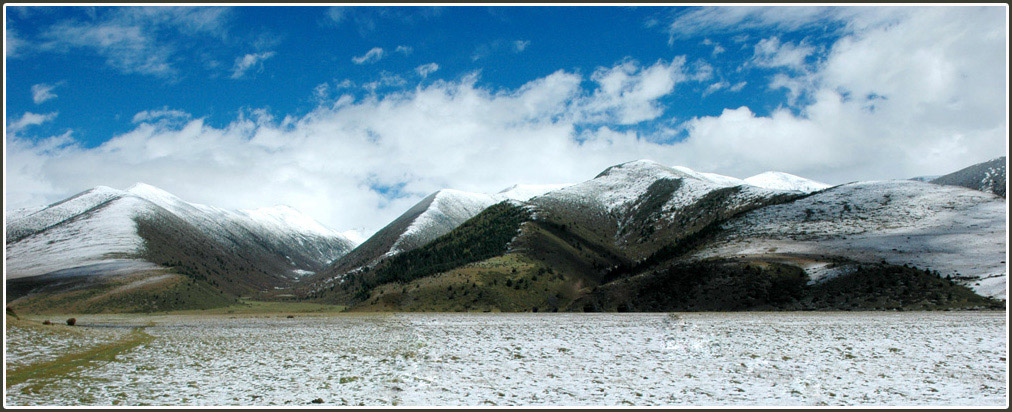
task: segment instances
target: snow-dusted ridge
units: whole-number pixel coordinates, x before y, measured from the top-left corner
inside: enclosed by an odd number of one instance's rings
[[[291,267],[291,272],[278,275],[290,277],[310,272],[351,249],[355,243],[286,205],[253,210],[235,211],[187,202],[154,186],[138,183],[124,191],[100,186],[35,211],[16,215],[7,221],[7,275],[9,279],[40,275],[84,267],[100,267],[114,262],[119,267],[134,267],[148,269],[157,266],[143,259],[144,240],[138,233],[136,219],[143,218],[173,217],[184,221],[229,250],[255,244],[261,250],[282,255]]]
[[[798,191],[808,193],[828,188],[832,186],[830,185],[783,172],[768,171],[744,179],[744,182],[753,186],[776,190]]]
[[[960,187],[946,186],[907,180],[857,182],[837,186],[796,201],[755,210],[724,224],[722,233],[714,243],[700,252],[699,256],[788,256],[792,255],[837,256],[868,263],[886,262],[898,265],[908,264],[923,269],[937,270],[943,275],[959,275],[959,281],[982,295],[1005,299],[1007,283],[1006,261],[1007,252],[1005,200],[991,194]]]
[[[384,258],[418,248],[447,233],[492,205],[505,201],[521,202],[565,188],[569,184],[547,184],[537,185],[517,184],[504,189],[496,193],[478,193],[452,189],[443,189],[429,195],[386,226],[375,233],[354,250],[344,257],[335,261],[327,271],[328,281],[332,281],[346,273],[372,266]]]

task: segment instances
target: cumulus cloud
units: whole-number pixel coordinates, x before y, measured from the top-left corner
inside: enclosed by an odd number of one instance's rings
[[[592,115],[609,115],[605,117],[594,117],[598,121],[613,121],[620,124],[631,124],[659,117],[663,111],[658,99],[672,92],[677,83],[685,81],[688,77],[685,72],[685,57],[678,57],[669,62],[659,61],[649,67],[641,67],[636,61],[627,61],[610,68],[598,68],[590,78],[599,85],[593,99],[587,103]]]
[[[359,64],[374,63],[380,60],[384,57],[384,50],[379,47],[374,47],[367,52],[361,56],[355,56],[351,59],[355,64]]]
[[[416,67],[415,70],[418,75],[425,78],[430,74],[438,70],[439,69],[439,65],[433,62]]]
[[[940,174],[1007,153],[1007,107],[1003,96],[1007,89],[1005,43],[1005,15],[999,7],[925,7],[887,9],[884,16],[858,14],[846,23],[855,33],[839,38],[811,73],[777,75],[770,86],[788,88],[795,99],[802,94],[809,97],[798,111],[779,110],[768,116],[757,116],[747,107],[725,110],[721,115],[697,118],[686,123],[689,138],[682,144],[691,151],[708,153],[707,157],[733,159],[738,165],[733,168],[716,160],[709,162],[711,168],[739,169],[746,174],[760,169],[776,167],[831,182]]]
[[[235,79],[242,78],[251,69],[255,67],[262,67],[262,62],[274,56],[276,52],[270,51],[267,52],[247,54],[236,58],[232,71],[231,78]]]
[[[42,83],[40,84],[36,84],[31,87],[31,91],[34,104],[40,104],[48,100],[56,98],[58,96],[51,91],[60,84],[50,84]]]

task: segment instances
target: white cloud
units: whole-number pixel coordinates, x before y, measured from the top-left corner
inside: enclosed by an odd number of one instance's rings
[[[54,84],[52,85],[44,83],[40,84],[36,84],[31,87],[32,96],[34,104],[40,104],[48,100],[56,98],[58,96],[51,91],[61,83]]]
[[[771,7],[767,6],[751,7],[728,7],[700,7],[688,9],[675,17],[668,28],[672,38],[696,35],[704,33],[710,34],[729,31],[737,31],[761,28],[771,28],[782,31],[791,31],[828,21],[837,21],[850,14],[856,12],[856,8],[826,7]]]
[[[4,47],[6,58],[15,58],[20,56],[19,52],[24,49],[26,45],[26,41],[19,36],[17,30],[8,26],[6,28]]]
[[[527,48],[531,41],[527,40],[518,40],[514,42],[514,48],[517,53],[522,52]]]
[[[439,65],[433,62],[416,67],[415,70],[418,75],[425,78],[430,74],[438,70],[439,69]]]
[[[663,110],[657,100],[673,91],[676,84],[688,80],[684,69],[685,57],[676,57],[669,63],[660,60],[650,67],[641,67],[636,61],[627,61],[611,68],[598,68],[590,78],[599,85],[594,97],[587,103],[591,113],[598,122],[612,121],[621,124],[631,124],[659,117]]]
[[[867,13],[856,15],[846,23],[854,32],[839,39],[810,73],[776,75],[770,87],[788,87],[792,106],[801,94],[809,97],[795,113],[783,109],[769,116],[756,116],[748,107],[725,111],[719,116],[696,118],[686,125],[690,136],[684,144],[689,152],[708,153],[708,157],[732,159],[738,164],[733,167],[714,161],[711,167],[741,170],[741,175],[773,167],[831,182],[865,179],[897,178],[945,173],[1007,153],[1006,56],[1005,52],[1006,22],[1001,7],[922,7],[882,9],[883,17]]]
[[[401,53],[405,55],[409,55],[413,52],[413,48],[409,46],[401,45],[400,45],[395,48],[395,52]]]
[[[164,77],[174,77],[179,70],[170,63],[181,47],[179,42],[189,41],[187,37],[180,38],[179,34],[193,38],[197,36],[224,38],[224,24],[229,15],[228,8],[212,7],[124,7],[110,9],[90,21],[63,20],[43,29],[40,34],[35,50],[62,52],[72,49],[84,49],[92,51],[106,60],[106,64],[126,74],[136,73]]]
[[[25,112],[22,117],[12,122],[8,123],[7,128],[8,133],[17,133],[29,126],[39,125],[52,120],[57,116],[57,112],[54,112],[46,114],[38,114],[30,112]]]
[[[728,89],[733,92],[737,92],[741,90],[747,85],[747,81],[742,81],[733,85]]]
[[[761,40],[754,46],[754,55],[751,62],[757,66],[771,68],[784,67],[799,70],[804,68],[806,58],[815,52],[815,47],[803,43],[796,45],[789,42],[785,43],[781,43],[778,37],[773,37]]]
[[[178,110],[171,110],[167,108],[162,108],[164,109],[142,111],[135,114],[132,119],[132,123],[139,123],[163,121],[175,122],[178,121],[186,121],[191,118],[191,114]]]
[[[267,52],[247,54],[236,58],[232,71],[231,78],[236,79],[243,77],[249,70],[255,67],[262,67],[262,62],[274,56],[276,52],[270,51]]]
[[[330,88],[329,83],[321,83],[316,86],[313,90],[314,97],[319,101],[326,100],[330,95]]]
[[[346,8],[341,6],[333,6],[327,8],[326,12],[326,16],[329,20],[331,22],[335,24],[340,23],[346,18],[347,12]]]
[[[701,43],[701,44],[713,47],[712,55],[715,56],[726,51],[724,47],[722,47],[719,43],[715,42],[708,38],[705,38]]]
[[[352,57],[352,61],[356,64],[374,63],[378,61],[383,58],[384,54],[384,50],[379,47],[374,47],[364,54],[365,55]]]
[[[702,95],[705,96],[704,97],[717,91],[721,89],[730,87],[730,83],[725,80],[720,81],[709,85]]]

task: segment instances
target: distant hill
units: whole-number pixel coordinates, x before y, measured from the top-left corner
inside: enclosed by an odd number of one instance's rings
[[[245,211],[233,211],[186,202],[153,186],[138,184],[127,190],[97,187],[43,208],[19,211],[7,218],[6,265],[7,300],[15,305],[60,306],[54,299],[77,300],[75,309],[91,311],[169,307],[207,306],[207,295],[245,296],[291,284],[301,277],[319,270],[354,247],[354,243],[293,209],[283,206]],[[193,293],[164,302],[149,296],[130,298],[125,296],[150,290],[161,298],[177,287],[196,288]],[[160,286],[167,293],[157,293]]]
[[[931,180],[931,183],[954,186],[959,186],[996,194],[1002,197],[1006,197],[1006,180],[1007,176],[1006,163],[1006,156],[1002,157],[970,166],[952,173]]]

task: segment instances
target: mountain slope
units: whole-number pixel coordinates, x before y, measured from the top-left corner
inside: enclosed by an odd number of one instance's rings
[[[407,283],[405,291],[422,284],[444,284],[438,279],[473,278],[474,298],[494,291],[500,310],[516,310],[518,306],[533,303],[530,298],[502,289],[495,276],[503,275],[530,289],[537,281],[556,291],[543,296],[557,309],[578,296],[576,289],[598,285],[614,267],[629,266],[673,242],[689,236],[716,221],[768,204],[792,199],[800,194],[765,189],[743,184],[728,187],[691,171],[669,168],[651,161],[635,161],[611,167],[591,180],[549,192],[523,203],[503,203],[487,209],[456,229],[413,252],[394,256],[381,262],[370,271],[362,271],[318,289],[316,295],[334,299],[341,300],[341,293],[355,292],[353,302],[384,307],[403,292],[382,285]],[[511,239],[498,255],[472,255],[464,244],[470,233],[482,233],[481,239]],[[496,222],[497,208],[524,210],[528,216],[510,224],[496,224],[491,227],[482,226]],[[404,277],[420,259],[428,262],[424,266],[435,269]],[[447,309],[444,305],[425,306],[435,310]],[[456,249],[440,245],[458,245]]]
[[[724,223],[712,241],[698,248],[696,258],[729,257],[764,258],[798,263],[807,268],[815,279],[840,273],[831,269],[841,260],[870,263],[885,262],[896,265],[907,265],[937,271],[943,276],[951,275],[981,295],[1004,299],[1006,286],[1005,258],[1007,253],[1005,202],[993,195],[958,187],[951,187],[906,180],[861,182],[838,186],[792,202],[761,208]]]
[[[690,234],[717,219],[725,218],[741,211],[764,205],[788,193],[744,184],[726,186],[734,181],[712,178],[717,175],[697,173],[686,168],[670,168],[651,161],[639,160],[610,167],[591,180],[532,199],[530,203],[535,207],[537,220],[562,225],[575,234],[604,246],[616,248],[616,253],[633,260],[645,258],[667,243]]]
[[[680,168],[670,168],[648,161],[634,161],[609,168],[593,179],[511,205],[529,214],[513,224],[492,224],[496,210],[489,208],[451,232],[412,253],[395,256],[379,265],[317,291],[315,296],[353,304],[356,310],[506,310],[726,310],[749,309],[924,309],[994,307],[1004,297],[1005,277],[1004,202],[976,191],[911,181],[853,183],[830,188],[781,173],[764,174],[756,183],[785,189],[773,190]],[[473,254],[462,245],[476,232],[484,239],[511,239],[498,255]],[[423,260],[427,269],[417,273],[414,264]]]
[[[1002,197],[1006,197],[1006,183],[1007,173],[1006,166],[1007,160],[1005,156],[995,159],[970,166],[960,170],[934,179],[929,182],[942,185],[959,186],[991,193],[998,195]]]
[[[518,184],[494,194],[475,193],[449,189],[440,190],[428,196],[332,265],[314,279],[328,282],[349,272],[376,265],[382,259],[419,248],[454,229],[490,206],[505,200],[513,200],[524,201],[568,185],[522,185]]]
[[[72,289],[88,285],[105,285],[110,277],[146,274],[158,277],[167,272],[181,274],[221,291],[236,295],[259,292],[267,288],[287,285],[302,275],[318,270],[353,247],[353,243],[289,208],[280,207],[238,212],[189,203],[151,186],[139,184],[125,191],[102,187],[95,188],[36,211],[12,217],[7,223],[6,266],[6,281],[17,293],[8,295],[8,299],[15,299],[35,288],[53,291],[56,284]]]

